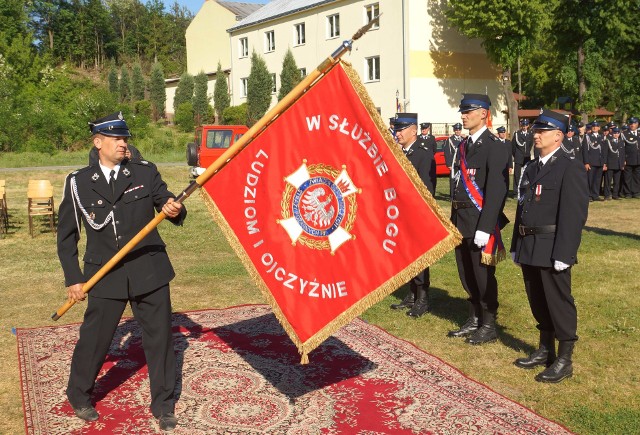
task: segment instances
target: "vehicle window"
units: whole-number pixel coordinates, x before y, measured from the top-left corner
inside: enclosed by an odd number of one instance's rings
[[[243,135],[244,134],[238,134],[235,136],[234,143],[238,141]]]
[[[232,130],[211,130],[207,132],[207,136],[206,147],[211,149],[216,148],[227,148],[229,147],[232,135]]]
[[[195,136],[195,144],[198,144],[198,147],[201,142],[202,137],[202,130],[197,130]]]
[[[442,151],[444,147],[445,140],[438,140],[436,143],[436,151]]]

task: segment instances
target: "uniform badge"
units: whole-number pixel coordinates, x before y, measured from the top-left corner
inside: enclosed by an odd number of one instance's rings
[[[99,176],[97,172],[93,174],[91,178],[94,182],[98,180],[99,178]]]
[[[131,173],[130,172],[128,169],[129,168],[124,168],[122,172],[125,176],[129,177]]]
[[[475,180],[476,170],[476,168],[469,168],[468,167],[467,172],[471,180]]]
[[[288,234],[293,244],[299,243],[311,249],[328,250],[333,254],[344,243],[356,237],[350,233],[356,220],[357,201],[356,194],[362,192],[355,185],[344,166],[339,170],[322,163],[307,166],[305,159],[302,165],[295,171],[285,178],[285,184],[281,202],[281,210],[282,218],[277,221]]]
[[[535,190],[535,200],[536,202],[540,201],[540,199],[542,191],[542,186],[541,184],[537,184]]]

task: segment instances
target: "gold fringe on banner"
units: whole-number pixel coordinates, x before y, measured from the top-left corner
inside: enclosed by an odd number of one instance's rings
[[[412,165],[404,155],[390,133],[354,69],[347,62],[341,61],[330,69],[340,65],[348,76],[358,96],[370,115],[394,157],[406,173],[422,197],[439,219],[449,235],[397,274],[343,312],[305,342],[301,342],[265,283],[227,221],[205,189],[201,189],[201,195],[212,216],[236,253],[252,279],[256,284],[273,310],[276,317],[301,354],[301,364],[306,364],[310,361],[307,355],[339,329],[350,322],[357,316],[386,297],[420,272],[434,263],[461,242],[462,236],[437,204]],[[309,88],[310,89],[327,75],[326,74]]]

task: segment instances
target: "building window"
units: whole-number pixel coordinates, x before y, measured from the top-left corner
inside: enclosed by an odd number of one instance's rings
[[[248,57],[248,40],[245,36],[245,38],[240,38],[239,41],[239,58],[243,58]]]
[[[374,57],[366,58],[366,72],[365,76],[368,81],[380,81],[380,59],[379,55]]]
[[[367,24],[379,15],[379,3],[375,3],[370,5],[365,6],[365,14],[366,12],[365,20],[365,24]],[[375,23],[371,28],[372,29],[378,29],[379,27],[379,23]]]
[[[299,70],[301,78],[303,78],[307,76],[307,72],[306,68],[300,68]]]
[[[336,15],[331,15],[327,17],[327,38],[335,38],[340,36],[340,25],[339,14],[334,14]]]
[[[241,78],[241,97],[247,98],[248,81],[248,78]]]
[[[269,52],[273,52],[275,49],[275,35],[274,31],[267,31],[269,32],[265,32],[265,53]]]
[[[276,88],[276,74],[274,73],[271,74],[272,82],[272,93],[274,93],[275,94],[277,89]]]
[[[294,45],[298,46],[300,45],[304,45],[306,40],[305,33],[305,26],[304,22],[299,24],[294,25],[295,32],[294,37]]]

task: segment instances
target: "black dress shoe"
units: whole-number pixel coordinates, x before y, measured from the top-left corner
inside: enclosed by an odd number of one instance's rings
[[[76,416],[85,421],[91,422],[99,419],[99,415],[93,406],[87,406],[89,407],[73,408],[73,409]]]
[[[389,307],[392,309],[397,310],[411,308],[414,306],[415,296],[412,292],[409,292],[401,302],[397,304],[393,304]]]
[[[476,317],[471,317],[457,330],[453,330],[448,332],[447,336],[456,338],[459,337],[466,337],[472,334],[479,329],[479,319]]]
[[[572,355],[575,342],[560,341],[558,349],[558,358],[547,368],[536,376],[535,380],[539,382],[550,383],[558,383],[567,378],[570,378],[573,374],[572,359]]]
[[[494,325],[487,324],[483,324],[482,326],[465,340],[466,343],[474,345],[478,345],[493,342],[497,340],[497,333]]]
[[[517,367],[525,369],[532,369],[539,366],[549,367],[556,360],[555,343],[555,333],[552,331],[540,331],[539,347],[526,357],[516,359],[514,363]]]
[[[177,423],[177,418],[176,418],[174,413],[167,413],[161,415],[158,420],[160,430],[167,431],[171,431],[176,427]]]
[[[420,299],[414,304],[410,311],[406,313],[409,317],[418,318],[430,311],[430,307],[427,299],[425,298],[424,300]]]

